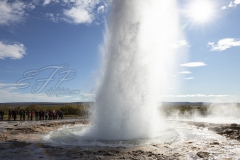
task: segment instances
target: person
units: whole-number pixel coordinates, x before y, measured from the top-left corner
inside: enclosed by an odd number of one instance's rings
[[[3,122],[4,112],[2,109],[0,112],[0,120],[2,120]]]
[[[31,114],[29,110],[26,111],[27,119],[28,120],[30,120]]]
[[[58,119],[58,111],[55,111],[55,119]]]
[[[53,112],[53,119],[57,119],[54,117],[56,117],[56,113],[54,109]]]
[[[35,120],[39,120],[39,111],[36,110],[35,113]]]
[[[40,110],[39,113],[39,120],[42,120],[42,110]]]
[[[20,119],[22,122],[23,117],[22,113],[23,115],[23,110],[21,108],[19,115],[20,113]]]
[[[8,112],[8,119],[10,122],[10,120],[12,116],[12,109],[9,109]]]
[[[14,120],[15,122],[17,118],[17,115],[18,111],[14,109],[13,108],[12,112]]]
[[[53,118],[53,111],[50,110],[49,113],[49,120],[52,120]]]
[[[23,119],[25,122],[26,115],[26,111],[24,109],[22,113]]]
[[[45,113],[45,120],[48,120],[48,116],[49,112],[47,110]]]
[[[62,119],[63,119],[63,111],[59,111],[59,118]]]
[[[35,111],[30,111],[30,116],[31,122],[33,120],[34,112]]]
[[[46,111],[42,110],[42,120],[45,120],[45,112]]]

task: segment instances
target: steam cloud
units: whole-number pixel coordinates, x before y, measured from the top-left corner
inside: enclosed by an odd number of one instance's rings
[[[176,49],[172,45],[182,39],[182,35],[179,29],[177,9],[175,0],[166,1],[152,0],[114,0],[112,3],[110,16],[106,25],[105,40],[102,50],[103,56],[102,73],[96,98],[96,111],[94,115],[94,124],[89,135],[99,140],[123,140],[143,138],[149,138],[156,137],[164,127],[159,111],[160,95],[166,94],[174,84],[172,80],[172,75],[175,71],[178,63],[176,61],[180,51],[178,49],[178,55]]]

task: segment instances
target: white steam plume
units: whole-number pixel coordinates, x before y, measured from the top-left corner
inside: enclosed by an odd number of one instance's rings
[[[96,97],[96,113],[94,116],[94,124],[89,135],[99,140],[122,140],[142,138],[150,138],[158,136],[160,132],[164,127],[158,108],[161,100],[159,95],[168,94],[169,88],[174,86],[174,82],[172,76],[176,72],[177,62],[177,55],[179,54],[172,45],[182,39],[182,35],[179,29],[177,9],[177,5],[175,0],[162,1],[156,0],[114,0],[111,7],[110,16],[106,25],[105,40],[103,48],[103,63],[102,68],[103,72]]]

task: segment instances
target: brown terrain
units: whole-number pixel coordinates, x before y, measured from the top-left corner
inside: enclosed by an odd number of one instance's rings
[[[186,159],[190,157],[196,159],[209,159],[212,155],[205,149],[213,147],[217,149],[225,146],[222,142],[217,141],[207,142],[202,142],[201,146],[199,143],[190,141],[181,143],[181,147],[177,144],[171,144],[167,143],[156,145],[149,145],[130,147],[103,147],[91,146],[87,147],[68,145],[52,144],[42,141],[43,136],[52,131],[56,130],[64,125],[72,126],[76,124],[87,124],[88,120],[75,119],[70,120],[41,121],[34,121],[26,123],[21,121],[9,121],[11,122],[4,121],[0,122],[2,130],[0,130],[0,159],[27,159],[55,159],[59,160],[64,159],[124,159],[160,159],[164,160],[171,159]],[[240,125],[234,124],[226,125],[228,124],[215,124],[191,122],[187,122],[191,125],[194,125],[200,128],[207,128],[230,139],[240,140]]]

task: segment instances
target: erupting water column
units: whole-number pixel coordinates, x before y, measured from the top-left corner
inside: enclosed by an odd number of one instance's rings
[[[102,76],[100,82],[96,98],[96,115],[94,115],[94,125],[91,132],[96,139],[101,140],[125,140],[143,138],[152,138],[158,136],[164,124],[159,113],[160,95],[167,94],[169,88],[173,85],[172,76],[176,68],[176,49],[173,45],[182,38],[179,30],[177,5],[175,0],[113,0],[105,34],[105,42],[102,50],[103,54]]]

